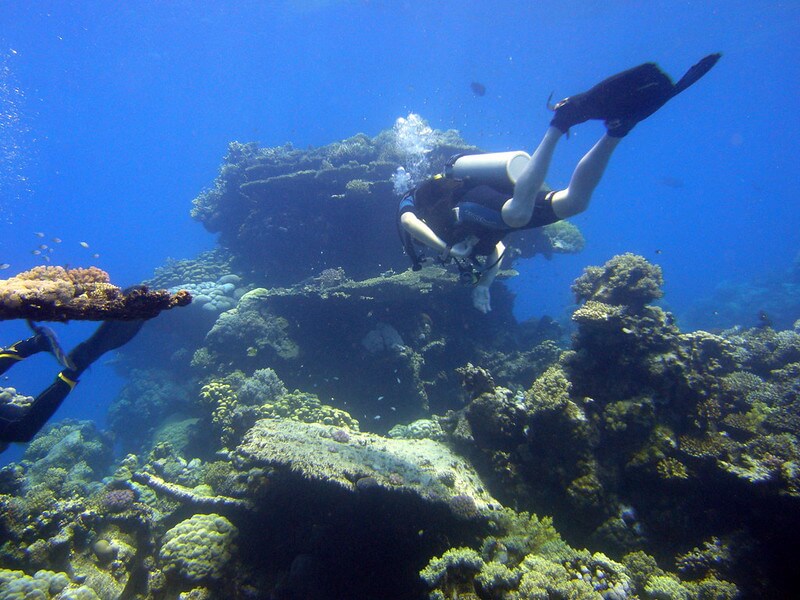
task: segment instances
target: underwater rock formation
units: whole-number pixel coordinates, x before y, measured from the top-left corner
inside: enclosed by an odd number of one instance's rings
[[[171,294],[165,290],[150,290],[143,286],[134,288],[126,292],[111,284],[108,274],[94,266],[84,269],[66,269],[54,266],[39,266],[6,280],[0,280],[0,320],[24,318],[36,321],[98,320],[119,319],[148,319],[177,306],[186,306],[192,301],[189,292],[181,291]]]

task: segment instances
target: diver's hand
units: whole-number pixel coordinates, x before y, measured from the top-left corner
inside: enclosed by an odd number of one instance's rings
[[[472,294],[473,306],[479,311],[485,314],[491,311],[490,300],[490,294],[489,287],[484,285],[478,285],[473,288]]]
[[[474,236],[470,236],[464,240],[452,246],[448,251],[449,256],[460,259],[468,258],[472,252],[473,248],[479,242],[478,238]]]

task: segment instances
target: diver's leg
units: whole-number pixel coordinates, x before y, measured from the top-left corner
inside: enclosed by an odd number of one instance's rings
[[[522,227],[530,221],[532,215],[537,194],[543,185],[546,177],[557,142],[564,133],[556,127],[550,125],[541,142],[533,154],[530,161],[516,182],[513,197],[504,203],[502,210],[502,219],[509,227]]]
[[[29,338],[17,342],[5,349],[0,349],[0,374],[4,373],[15,364],[32,355],[40,352],[49,350],[50,346],[45,338],[37,334]]]
[[[64,371],[70,378],[76,379],[94,362],[104,354],[125,344],[135,336],[144,324],[144,319],[125,321],[107,321],[102,323],[91,337],[74,348],[69,354],[69,358],[74,365],[74,369],[68,369]]]
[[[602,176],[613,152],[621,138],[604,135],[580,161],[574,171],[567,189],[556,192],[552,199],[552,207],[554,214],[562,220],[582,212],[587,208],[592,195]]]
[[[77,382],[67,377],[62,371],[50,386],[35,398],[33,402],[24,413],[12,415],[9,411],[6,415],[0,412],[0,442],[29,442],[41,429],[57,410]]]

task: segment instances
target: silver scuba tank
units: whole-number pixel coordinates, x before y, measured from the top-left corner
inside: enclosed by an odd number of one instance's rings
[[[509,151],[503,152],[465,155],[459,157],[447,167],[445,172],[446,176],[461,179],[467,179],[477,183],[489,185],[494,187],[503,188],[514,185],[530,160],[530,155],[523,151]]]

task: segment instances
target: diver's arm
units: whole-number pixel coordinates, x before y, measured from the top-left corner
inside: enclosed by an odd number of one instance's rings
[[[423,221],[411,212],[407,211],[400,216],[400,221],[405,230],[416,240],[433,249],[440,253],[445,253],[448,249],[447,243],[443,240]]]

